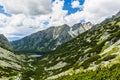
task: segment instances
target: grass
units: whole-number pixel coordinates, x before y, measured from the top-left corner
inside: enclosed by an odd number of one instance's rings
[[[110,51],[106,53],[109,54],[109,55],[115,53],[119,51],[120,49],[119,47],[115,47]]]
[[[107,56],[102,59],[96,60],[95,65],[96,63],[96,65],[101,63],[103,61],[108,61],[115,58],[117,55],[109,55]]]
[[[110,46],[110,44],[106,44],[108,45],[103,46],[101,52],[101,53]]]
[[[8,77],[17,75],[19,72],[19,71],[8,67],[4,67],[0,66],[0,77]]]
[[[98,25],[97,27],[82,34],[68,42],[67,42],[64,44],[59,46],[56,50],[51,53],[47,55],[47,60],[43,61],[42,58],[36,63],[37,65],[37,69],[35,70],[35,74],[34,78],[37,80],[38,80],[42,78],[46,78],[53,75],[51,73],[52,71],[54,76],[58,74],[65,71],[70,69],[73,68],[73,70],[80,69],[81,67],[85,67],[83,68],[86,69],[94,62],[97,64],[101,63],[103,61],[108,61],[115,58],[117,56],[112,54],[113,53],[117,51],[117,48],[116,48],[109,52],[104,55],[100,56],[99,54],[102,52],[117,41],[119,39],[116,37],[120,37],[120,27],[117,27],[115,26],[117,22],[119,22],[119,21],[117,18],[115,21],[116,23],[112,24],[112,25],[107,22],[105,24],[101,24],[98,28]],[[112,74],[107,74],[108,71],[108,73],[110,72],[108,68],[106,68],[101,70],[101,69],[94,71],[89,71],[86,73],[81,74],[81,73],[76,75],[70,76],[65,76],[57,80],[59,80],[93,80],[101,80],[107,79],[109,80],[109,76]],[[51,67],[55,65],[61,61],[66,62],[68,65],[60,69],[55,70],[47,71],[44,70],[44,67],[48,67],[47,68]],[[101,36],[103,36],[100,34],[104,34],[107,31],[110,36],[108,38],[101,41],[99,41]],[[118,39],[111,44],[107,44],[106,46],[106,42],[110,42],[114,39]],[[86,40],[88,37],[91,41],[92,42],[87,42]],[[86,48],[87,49],[90,48],[89,50],[85,52]],[[50,61],[53,63],[48,63]],[[59,57],[59,60],[56,59]],[[110,32],[110,33],[108,32],[109,30]],[[103,72],[107,71],[106,72],[106,73]],[[85,59],[88,58],[87,60]],[[105,74],[106,76],[103,75]],[[98,76],[97,74],[98,72]],[[74,56],[76,57],[73,57]],[[84,63],[81,63],[82,62]]]
[[[120,64],[115,64],[109,68],[107,67],[100,67],[98,68],[94,71],[91,70],[91,71],[84,72],[76,74],[71,75],[73,76],[69,75],[63,76],[56,79],[54,80],[119,80],[120,78]]]
[[[100,57],[101,59],[100,55],[97,54],[93,56],[84,61],[84,62],[80,65],[84,67],[84,69],[88,68],[91,63],[99,59]]]

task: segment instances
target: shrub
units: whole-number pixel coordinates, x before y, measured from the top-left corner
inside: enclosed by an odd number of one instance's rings
[[[99,59],[100,57],[101,56],[97,54],[93,56],[84,61],[81,65],[81,67],[82,65],[85,69],[89,67],[90,63],[91,63]]]

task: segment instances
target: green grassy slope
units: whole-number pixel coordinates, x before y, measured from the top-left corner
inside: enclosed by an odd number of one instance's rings
[[[31,73],[33,72],[34,68],[31,64],[33,60],[31,57],[29,60],[29,57],[24,56],[26,55],[17,55],[12,52],[0,47],[0,80],[29,80],[30,76],[28,75],[33,75]],[[25,74],[29,76],[27,76],[23,75]]]
[[[119,80],[120,78],[120,64],[114,64],[114,65],[109,68],[110,67],[100,67],[95,70],[96,71],[91,70],[86,72],[82,72],[77,74],[73,74],[71,77],[71,75],[63,76],[57,79],[54,80]]]
[[[91,75],[92,74],[96,72],[97,70],[93,72],[90,72],[90,70],[92,70],[96,69],[102,65],[107,65],[109,64],[114,65],[116,62],[120,52],[120,17],[113,19],[103,24],[96,26],[92,29],[80,35],[74,39],[60,46],[54,51],[52,53],[42,57],[43,58],[38,59],[37,66],[35,67],[37,67],[33,76],[32,77],[36,80],[43,79],[52,79],[57,78],[61,76],[68,75],[73,75],[73,76],[80,77],[78,76],[80,75],[76,76],[79,72],[83,71],[84,72],[88,71],[88,73],[86,73],[80,76],[82,79],[83,76],[83,80],[85,80],[84,76],[89,75],[89,71]],[[104,69],[100,71],[100,76],[103,71],[104,73]],[[64,78],[62,79],[62,80],[66,79]],[[74,80],[75,78],[71,79]],[[67,78],[68,77],[70,76],[65,77]],[[75,75],[72,74],[76,74],[76,75]],[[111,70],[110,72],[112,72]],[[118,62],[119,64],[119,61]],[[117,67],[116,68],[117,70]],[[108,70],[109,72],[109,69]]]
[[[2,34],[0,34],[0,47],[1,47],[8,50],[12,51],[13,50],[9,42],[6,37]]]

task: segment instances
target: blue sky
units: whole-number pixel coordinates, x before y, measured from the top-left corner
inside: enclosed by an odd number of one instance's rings
[[[109,17],[115,14],[119,11],[120,11],[120,0],[115,0],[117,1],[111,0],[52,0],[52,3],[51,0],[0,0],[0,34],[4,34],[9,40],[14,40],[19,39],[26,36],[41,30],[43,30],[50,27],[51,26],[59,26],[64,24],[68,24],[70,26],[80,22],[90,22],[94,24],[97,24],[103,21],[104,19]]]
[[[4,12],[3,7],[4,6],[0,6],[0,13],[3,13]]]
[[[7,16],[11,16],[11,14],[5,12],[5,11],[2,5],[0,5],[0,13],[6,15]]]
[[[64,0],[65,2],[64,3],[63,10],[68,10],[68,14],[66,15],[68,15],[78,12],[76,11],[81,11],[83,9],[77,8],[72,8],[72,7],[71,3],[76,0]],[[86,0],[79,0],[81,6],[82,5],[83,5],[85,1]],[[52,0],[53,3],[55,0]]]
[[[68,10],[68,15],[75,13],[78,11],[82,11],[81,10],[80,8],[72,8],[72,7],[71,3],[76,0],[65,0],[65,1],[64,5],[63,10]],[[82,5],[84,4],[84,0],[79,0],[81,6]]]

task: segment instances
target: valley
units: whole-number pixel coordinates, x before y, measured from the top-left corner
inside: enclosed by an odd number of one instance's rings
[[[101,23],[96,25],[92,25],[92,27],[91,28],[91,23],[87,23],[81,24],[82,23],[75,24],[72,28],[67,25],[63,25],[58,27],[51,27],[45,30],[32,34],[21,39],[16,41],[10,42],[5,37],[4,35],[0,35],[0,80],[119,80],[120,78],[120,13],[119,13],[110,18],[105,20]],[[86,28],[88,29],[83,29]]]

